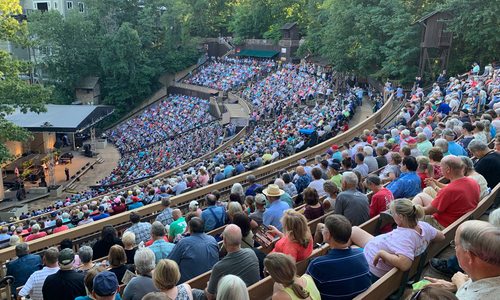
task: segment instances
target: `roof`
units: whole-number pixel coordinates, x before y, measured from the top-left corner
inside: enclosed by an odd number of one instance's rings
[[[26,128],[27,130],[40,132],[43,131],[48,131],[52,132],[56,131],[69,132],[74,132],[88,124],[104,117],[112,113],[113,108],[109,106],[79,105],[59,105],[49,104],[45,106],[47,112],[37,113],[33,112],[23,113],[17,108],[14,113],[6,116],[6,119],[11,122],[20,127]]]
[[[281,29],[282,30],[288,30],[292,28],[297,25],[297,22],[290,22],[292,23],[287,23],[282,26]]]
[[[423,16],[414,23],[414,24],[419,23],[425,22],[426,20],[439,13],[443,14],[444,15],[450,16],[450,14],[448,12],[437,10],[434,11],[429,13]]]
[[[235,54],[238,56],[256,57],[261,58],[271,58],[279,54],[279,51],[267,50],[257,50],[246,49],[242,50],[238,53]]]
[[[80,89],[94,89],[95,87],[95,86],[99,80],[99,77],[91,76],[89,76],[82,79],[76,84],[75,88]]]

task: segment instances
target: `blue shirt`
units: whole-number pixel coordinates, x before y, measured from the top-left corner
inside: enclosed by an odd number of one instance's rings
[[[36,271],[40,270],[42,267],[42,261],[40,255],[28,254],[22,256],[15,260],[8,263],[7,266],[7,275],[11,275],[14,277],[14,281],[11,286],[11,290],[14,295],[16,291],[16,288],[21,286],[25,284],[30,276]]]
[[[304,174],[306,175],[299,176],[295,182],[294,183],[299,194],[307,187],[312,180],[310,176],[308,174]]]
[[[233,176],[234,167],[231,165],[227,165],[224,169],[224,174],[225,178],[229,178],[229,177]]]
[[[247,188],[246,192],[245,190],[245,195],[248,196],[256,196],[255,190],[263,186],[260,184],[255,183],[253,184]]]
[[[245,172],[245,168],[243,164],[242,163],[238,163],[240,164],[237,164],[235,170],[236,170],[236,174],[240,174]]]
[[[139,201],[134,203],[133,203],[129,205],[128,206],[128,210],[132,210],[143,206],[145,205],[141,202]]]
[[[216,174],[213,181],[214,183],[222,180],[225,179],[224,173],[223,173],[219,172],[221,173]]]
[[[440,113],[447,115],[448,115],[451,110],[450,106],[446,103],[442,102],[444,103],[441,103],[437,109],[437,112]]]
[[[223,207],[221,206],[210,206],[208,207],[202,211],[201,217],[204,222],[204,229],[205,231],[209,231],[222,226],[225,224],[225,211]]]
[[[351,248],[347,249],[332,249],[325,255],[314,259],[310,262],[306,272],[312,277],[321,295],[321,299],[330,299],[343,300],[352,299],[367,289],[371,286],[371,278],[368,264],[362,250],[358,248]]]
[[[152,250],[155,255],[155,260],[157,264],[161,259],[166,259],[171,252],[175,245],[172,243],[166,242],[166,241],[162,239],[160,239],[155,241],[148,247],[151,251]]]
[[[458,156],[468,156],[468,154],[464,148],[460,145],[454,141],[449,141],[448,144],[448,152],[453,155]]]
[[[275,226],[278,230],[282,231],[282,225],[280,221],[284,211],[291,208],[289,206],[286,202],[280,200],[276,200],[270,204],[269,208],[264,211],[263,216],[263,224],[267,225],[271,225]]]
[[[183,238],[177,243],[167,258],[177,262],[181,273],[181,277],[178,284],[184,283],[186,281],[212,269],[213,265],[218,262],[219,256],[219,250],[217,242],[214,237],[208,235],[203,233],[192,233],[191,236]]]
[[[95,221],[96,221],[109,217],[109,214],[105,213],[101,213],[98,215],[96,215],[91,218]]]
[[[407,198],[412,197],[418,194],[421,190],[421,180],[419,176],[414,172],[403,172],[397,179],[390,183],[387,187],[393,194],[395,199],[402,198]]]

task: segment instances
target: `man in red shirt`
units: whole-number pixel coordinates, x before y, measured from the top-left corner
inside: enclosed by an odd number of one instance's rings
[[[34,224],[31,228],[31,234],[27,236],[24,240],[26,242],[30,241],[47,236],[47,233],[42,231],[41,233],[40,230],[41,229],[39,224]]]
[[[376,175],[371,174],[365,180],[365,186],[373,192],[371,199],[369,210],[370,218],[372,218],[389,209],[389,205],[394,199],[392,192],[386,188],[382,186],[380,178]]]
[[[480,189],[478,183],[474,180],[464,176],[464,165],[459,157],[452,155],[448,155],[441,160],[441,168],[444,177],[450,180],[450,183],[439,191],[433,201],[428,205],[423,208],[426,214],[425,220],[437,229],[442,230],[454,222],[468,212],[476,208],[480,197]]]
[[[57,219],[56,222],[56,226],[53,230],[53,233],[56,233],[68,230],[70,228],[66,225],[63,225],[63,223],[62,219]]]

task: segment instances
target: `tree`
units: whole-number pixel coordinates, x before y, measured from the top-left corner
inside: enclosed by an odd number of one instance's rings
[[[7,52],[0,50],[0,154],[0,163],[4,162],[12,157],[4,143],[8,141],[25,141],[31,136],[27,131],[6,120],[5,117],[19,108],[23,112],[41,112],[45,109],[44,104],[50,99],[50,90],[39,85],[31,84],[20,79],[19,75],[29,72],[30,67],[28,63],[23,62],[16,60]],[[19,45],[26,45],[27,41],[27,30],[25,21],[19,22],[17,17],[23,12],[17,0],[4,0],[0,2],[0,40],[5,40],[13,42]]]
[[[500,14],[500,6],[497,1],[491,0],[472,0],[468,1],[462,0],[448,0],[440,6],[440,9],[452,13],[452,20],[447,24],[449,29],[453,34],[451,57],[448,69],[450,74],[454,74],[461,73],[469,68],[473,62],[479,62],[483,66],[494,61],[498,61],[498,50],[500,47],[500,20],[498,17]]]

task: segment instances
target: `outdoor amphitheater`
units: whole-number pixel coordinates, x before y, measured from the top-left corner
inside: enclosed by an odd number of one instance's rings
[[[0,228],[1,299],[312,299],[497,299],[500,286],[500,91],[500,69],[494,63],[462,70],[423,84],[419,79],[405,89],[399,82],[337,72],[334,66],[309,59],[287,60],[277,51],[254,49],[237,50],[228,38],[211,39],[205,55],[194,65],[167,77],[160,90],[112,124],[101,125],[114,111],[113,106],[83,105],[74,109],[50,104],[45,113],[27,114],[17,111],[5,119],[32,132],[39,144],[60,143],[57,154],[24,153],[3,167],[4,201],[0,202]]]

